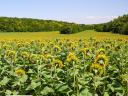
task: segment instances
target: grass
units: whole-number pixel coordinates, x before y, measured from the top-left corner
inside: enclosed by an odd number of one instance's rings
[[[15,32],[4,33],[0,33],[0,41],[3,40],[9,40],[18,39],[23,40],[21,39],[28,40],[26,39],[33,40],[42,40],[47,39],[51,40],[57,38],[63,38],[76,39],[80,38],[84,39],[83,38],[87,39],[92,37],[93,38],[100,40],[105,39],[123,39],[128,40],[128,36],[124,35],[115,34],[106,32],[96,32],[92,30],[88,30],[86,31],[74,34],[69,34],[67,35],[63,34],[59,34],[59,33],[58,31],[52,32],[21,32],[13,33]]]

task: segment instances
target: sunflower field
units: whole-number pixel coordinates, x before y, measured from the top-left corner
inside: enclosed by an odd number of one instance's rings
[[[45,96],[128,96],[128,40],[118,39],[116,40],[106,39],[98,41],[98,40],[92,38],[88,39],[71,39],[60,38],[52,40],[10,40],[0,41],[0,96],[11,95],[22,95]]]

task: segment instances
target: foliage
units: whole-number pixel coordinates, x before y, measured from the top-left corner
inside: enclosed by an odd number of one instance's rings
[[[6,40],[0,41],[0,95],[27,95],[40,96],[38,95],[47,96],[98,96],[96,95],[103,96],[128,96],[128,58],[127,60],[128,54],[128,41],[121,39],[116,40],[108,39],[99,41],[92,38],[88,39],[67,39],[59,38],[54,40],[16,40],[17,39],[8,41]]]
[[[125,24],[124,24],[122,28],[122,32],[120,33],[128,35],[128,23],[127,23]]]
[[[4,17],[0,17],[0,32],[34,32],[49,31],[57,31],[61,30],[62,26],[68,26],[72,28],[74,31],[77,27],[77,29],[80,29],[76,31],[79,32],[84,30],[93,28],[91,26],[91,25],[78,24],[65,22],[50,20],[42,20],[38,19],[24,18],[14,18]]]
[[[63,26],[60,31],[61,34],[71,34],[73,32],[71,27],[67,27]]]
[[[99,32],[111,32],[116,33],[123,34],[127,35],[128,34],[127,29],[128,19],[128,15],[122,15],[124,16],[119,16],[118,18],[111,21],[107,23],[99,24],[86,25],[84,24],[78,24],[65,22],[50,20],[42,20],[38,19],[24,18],[14,18],[4,17],[0,17],[0,32],[33,32],[50,31],[60,31],[61,34],[70,34],[79,32],[87,30],[91,30],[94,29]]]
[[[85,31],[81,29],[80,29],[78,25],[72,26],[68,25],[70,26],[63,26],[60,31],[61,34],[68,34],[77,33],[81,31]]]
[[[95,30],[99,32],[110,32],[110,31],[114,33],[124,34],[127,35],[128,33],[128,27],[127,29],[128,21],[128,15],[122,15],[124,16],[120,16],[116,19],[114,19],[114,20],[107,23],[95,25]]]

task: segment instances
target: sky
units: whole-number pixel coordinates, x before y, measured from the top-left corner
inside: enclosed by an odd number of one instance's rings
[[[16,17],[23,18],[21,17],[30,18],[42,19],[51,20],[66,21],[71,22],[83,24],[91,24],[104,23],[114,19],[121,15],[128,14],[128,0],[0,0],[0,16],[9,17]]]

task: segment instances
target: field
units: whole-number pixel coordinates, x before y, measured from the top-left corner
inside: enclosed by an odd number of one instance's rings
[[[57,32],[42,32],[10,33],[0,33],[0,95],[4,96],[5,95],[22,95],[45,96],[128,96],[128,36],[124,35],[115,34],[109,33],[101,33],[90,31],[67,35],[61,35]]]
[[[87,31],[74,34],[66,35],[58,34],[60,33],[56,31],[54,32],[17,32],[19,33],[9,32],[10,33],[6,32],[8,33],[3,32],[5,33],[0,33],[0,41],[3,40],[9,40],[18,39],[23,40],[21,39],[26,40],[42,40],[46,39],[51,40],[58,38],[62,38],[77,39],[81,39],[79,38],[83,39],[87,39],[92,38],[99,40],[106,39],[115,39],[113,40],[117,39],[121,39],[128,40],[128,36],[127,35],[123,35],[115,34],[108,32],[104,33],[106,32],[102,32],[98,33],[100,32],[95,32],[91,30],[89,30]]]

